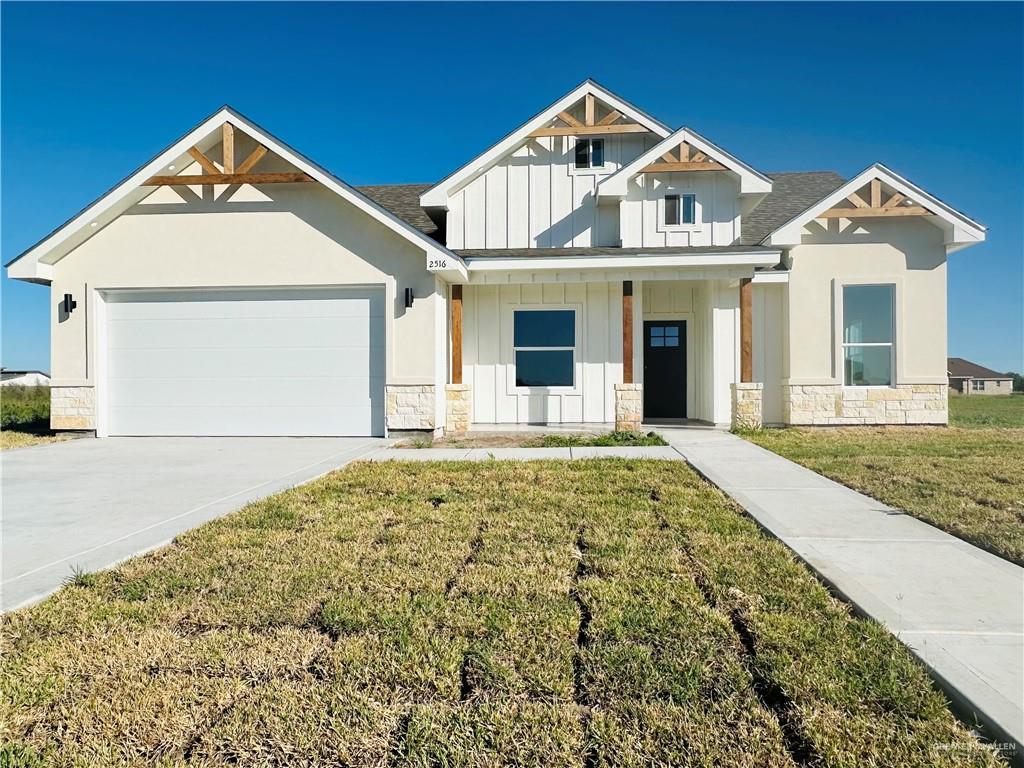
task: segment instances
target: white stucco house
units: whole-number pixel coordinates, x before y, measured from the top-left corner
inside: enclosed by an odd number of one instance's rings
[[[475,424],[656,422],[687,419],[718,424],[946,423],[946,265],[949,254],[985,239],[984,227],[879,163],[846,180],[831,172],[763,173],[689,128],[673,129],[589,79],[435,184],[352,187],[229,107],[219,110],[80,213],[8,264],[8,276],[51,286],[52,427],[115,435],[382,435],[395,430],[460,430]]]

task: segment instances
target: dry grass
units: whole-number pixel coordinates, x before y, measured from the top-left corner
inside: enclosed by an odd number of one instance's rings
[[[6,764],[99,765],[544,766],[912,766],[998,766],[996,758],[955,721],[921,669],[892,635],[833,600],[781,544],[767,538],[725,498],[678,462],[611,461],[358,465],[258,503],[180,537],[174,545],[103,573],[82,577],[46,602],[4,618],[0,697],[0,742],[8,742]]]
[[[668,444],[654,432],[643,433],[628,431],[605,432],[591,431],[547,433],[525,432],[480,431],[461,435],[451,435],[432,440],[428,438],[412,438],[396,444],[396,448],[452,448],[459,449],[513,447],[518,448],[604,446],[663,446]]]
[[[1024,565],[1024,429],[980,428],[876,428],[799,429],[763,430],[743,434],[745,438],[857,490],[867,494],[1019,565]]]
[[[21,431],[14,429],[5,429],[0,432],[0,451],[17,448],[22,448],[64,441],[73,437],[65,433]]]

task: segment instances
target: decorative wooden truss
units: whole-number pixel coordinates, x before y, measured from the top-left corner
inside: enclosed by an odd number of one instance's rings
[[[596,100],[593,94],[587,93],[584,100],[584,118],[582,122],[567,111],[559,112],[557,118],[565,125],[547,127],[538,129],[529,134],[530,138],[557,136],[580,136],[631,133],[648,133],[649,129],[634,122],[618,122],[625,118],[622,113],[614,109],[600,119],[596,119]]]
[[[641,169],[640,173],[677,172],[702,171],[722,171],[728,169],[723,165],[707,157],[705,153],[693,147],[688,143],[684,141],[676,149],[667,151],[657,160]]]
[[[269,151],[264,145],[259,145],[236,167],[234,143],[234,126],[226,121],[222,127],[223,164],[220,168],[195,145],[188,150],[188,155],[202,167],[202,175],[155,175],[143,182],[143,186],[162,186],[229,185],[313,182],[314,178],[303,172],[252,173],[253,169]]]
[[[922,206],[915,205],[899,192],[893,192],[883,204],[881,181],[874,179],[858,191],[850,194],[845,200],[853,207],[834,207],[819,214],[817,218],[853,218],[934,215],[932,211]]]

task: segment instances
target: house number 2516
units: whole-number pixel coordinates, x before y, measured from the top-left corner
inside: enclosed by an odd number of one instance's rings
[[[428,269],[432,270],[437,269],[443,270],[448,268],[447,260],[443,258],[437,259],[428,259]]]

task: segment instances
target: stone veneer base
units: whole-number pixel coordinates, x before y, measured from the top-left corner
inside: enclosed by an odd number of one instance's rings
[[[397,385],[389,384],[385,386],[386,408],[386,422],[389,430],[431,430],[435,429],[436,397],[434,385]]]
[[[876,425],[899,424],[934,424],[943,425],[948,423],[948,384],[907,384],[890,387],[848,387],[840,385],[792,385],[783,385],[782,392],[783,420],[788,425]]]
[[[449,384],[445,386],[446,394],[446,419],[445,434],[463,434],[468,431],[471,419],[471,387],[467,384]]]
[[[642,422],[643,410],[643,391],[642,384],[633,383],[627,384],[616,383],[614,387],[615,395],[615,431],[639,431]]]
[[[95,429],[95,388],[90,386],[58,387],[50,386],[50,428],[57,430],[90,430]]]
[[[763,383],[744,382],[731,384],[731,428],[739,428],[756,429],[763,426],[762,410],[763,396]]]

